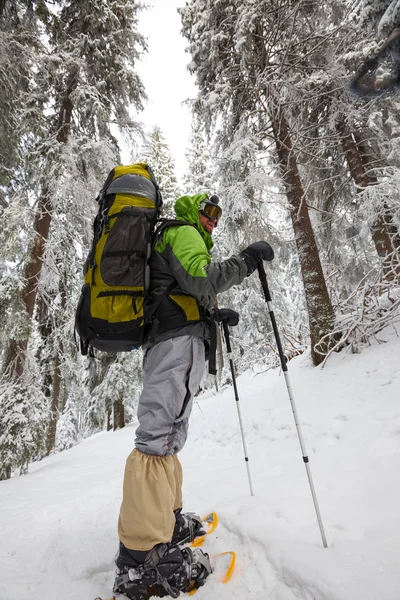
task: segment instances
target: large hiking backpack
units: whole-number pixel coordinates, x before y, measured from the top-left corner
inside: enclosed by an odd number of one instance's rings
[[[76,314],[76,329],[80,339],[81,352],[84,356],[94,348],[108,352],[129,351],[140,347],[144,341],[145,313],[150,277],[149,260],[151,252],[153,231],[162,205],[162,198],[154,176],[149,166],[143,163],[139,163],[126,166],[117,166],[110,173],[97,199],[99,210],[93,225],[94,231],[92,247],[85,264],[85,278]]]

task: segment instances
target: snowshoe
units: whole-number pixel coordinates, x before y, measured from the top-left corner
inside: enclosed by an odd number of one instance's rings
[[[192,542],[195,538],[206,535],[206,533],[201,518],[194,513],[189,512],[187,513],[182,513],[180,508],[174,511],[176,520],[171,543],[180,545]]]
[[[122,595],[132,600],[148,600],[153,596],[163,597],[168,595],[176,599],[182,592],[186,593],[203,586],[212,569],[209,556],[200,549],[180,548],[176,545],[170,544],[157,544],[152,550],[147,553],[132,551],[120,544],[120,549],[116,559],[117,570],[113,591],[115,597]],[[140,561],[146,553],[144,562]]]

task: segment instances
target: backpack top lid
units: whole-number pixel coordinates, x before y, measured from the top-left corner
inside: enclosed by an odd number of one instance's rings
[[[147,198],[151,200],[156,204],[157,202],[157,191],[155,185],[151,181],[140,175],[128,173],[117,177],[111,183],[105,191],[105,195],[116,194],[133,194],[137,196]]]
[[[154,175],[150,167],[144,163],[138,163],[130,165],[122,165],[115,167],[109,176],[103,189],[104,196],[115,194],[129,194],[148,199],[152,201],[157,208],[162,206],[162,197]]]

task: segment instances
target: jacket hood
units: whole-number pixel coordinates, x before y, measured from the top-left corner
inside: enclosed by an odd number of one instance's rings
[[[199,207],[202,201],[208,198],[208,194],[198,194],[193,196],[181,196],[175,203],[174,208],[177,218],[188,222],[196,226],[202,236],[208,251],[213,247],[213,241],[211,235],[201,226],[199,215]]]

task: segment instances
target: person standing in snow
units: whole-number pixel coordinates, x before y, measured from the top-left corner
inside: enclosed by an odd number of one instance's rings
[[[123,487],[123,496],[118,525],[120,544],[116,560],[117,574],[114,586],[114,595],[122,594],[134,600],[145,600],[153,595],[163,596],[168,594],[174,597],[202,585],[211,571],[209,557],[199,549],[182,548],[178,545],[188,543],[203,532],[200,518],[191,513],[182,514],[182,469],[178,456],[186,441],[192,404],[205,369],[207,348],[211,360],[214,323],[225,318],[230,325],[237,325],[239,314],[229,309],[216,309],[216,295],[238,284],[255,271],[260,261],[273,259],[274,254],[270,245],[263,241],[253,243],[239,254],[219,263],[211,263],[212,234],[222,214],[218,196],[199,195],[179,197],[174,206],[177,219],[188,225],[172,225],[162,229],[156,240],[150,261],[151,282],[150,291],[153,300],[169,291],[156,311],[154,324],[144,351],[143,372],[143,390],[139,400],[138,413],[139,426],[136,432],[135,448],[127,459]]]

